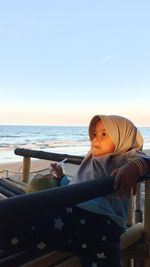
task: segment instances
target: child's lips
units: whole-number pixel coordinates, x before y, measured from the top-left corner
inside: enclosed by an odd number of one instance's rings
[[[99,146],[93,145],[92,144],[92,149],[96,149],[100,147]]]

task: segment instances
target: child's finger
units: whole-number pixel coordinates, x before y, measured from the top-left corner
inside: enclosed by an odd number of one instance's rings
[[[51,163],[50,166],[55,168],[57,165],[56,163]]]
[[[111,174],[112,176],[116,176],[118,173],[119,169],[114,169]]]

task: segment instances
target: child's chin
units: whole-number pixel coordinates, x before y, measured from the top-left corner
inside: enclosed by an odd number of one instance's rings
[[[99,151],[96,151],[94,148],[91,152],[92,156],[94,157],[98,157],[102,155],[104,154]]]

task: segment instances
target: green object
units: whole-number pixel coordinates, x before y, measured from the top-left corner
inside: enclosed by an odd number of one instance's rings
[[[59,186],[58,180],[54,176],[50,174],[46,175],[41,175],[37,174],[29,183],[27,186],[26,191],[28,193],[35,192],[43,190],[48,189]]]

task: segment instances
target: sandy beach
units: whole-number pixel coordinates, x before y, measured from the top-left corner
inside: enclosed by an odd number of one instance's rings
[[[40,170],[49,168],[50,166],[51,161],[45,160],[41,160],[37,159],[39,160],[32,159],[31,161],[31,165],[30,170],[31,172],[35,172]],[[18,161],[20,162],[1,163],[0,163],[0,176],[3,176],[3,173],[1,171],[4,170],[8,169],[13,171],[14,172],[19,172],[17,171],[21,172],[22,170],[22,162]],[[69,173],[71,174],[72,170],[74,173],[73,166],[74,165],[70,164],[67,164],[67,173],[69,169]],[[146,154],[146,155],[150,156],[150,149],[146,149],[148,150],[144,150],[144,151]],[[13,176],[16,175],[14,174],[16,173],[9,174]],[[70,167],[69,165],[70,165],[72,166]]]
[[[6,171],[1,172],[3,171],[1,170],[10,170],[13,172],[9,172],[9,177],[11,177],[16,176],[17,172],[22,172],[22,163],[24,162],[20,162],[21,161],[17,162],[3,163],[0,163],[0,176],[1,176],[5,177],[6,173]],[[41,170],[46,169],[50,167],[50,161],[46,160],[37,160],[33,159],[32,161],[31,159],[31,163],[30,170],[31,172],[35,172]]]
[[[31,171],[37,171],[41,169],[44,169],[49,168],[50,164],[50,161],[46,160],[33,160],[35,159],[31,160]],[[22,162],[19,161],[19,162],[2,163],[0,163],[0,171],[4,169],[9,169],[13,171],[19,171],[19,170],[21,171],[22,166]]]

